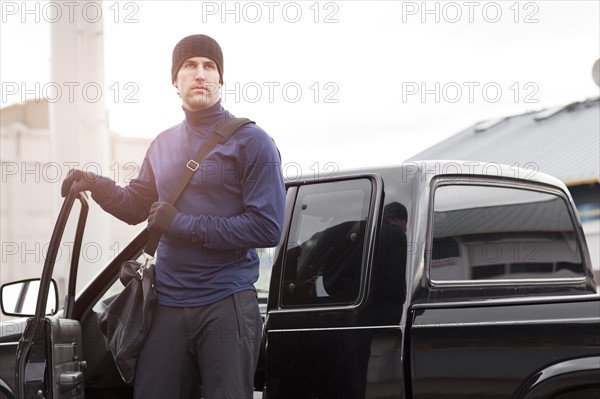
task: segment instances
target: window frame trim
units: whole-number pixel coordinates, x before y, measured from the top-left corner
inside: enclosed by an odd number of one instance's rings
[[[444,288],[461,287],[465,288],[484,287],[492,287],[505,288],[509,286],[517,286],[521,287],[532,286],[580,285],[588,282],[588,274],[590,267],[588,259],[582,246],[582,230],[573,211],[573,207],[569,206],[571,202],[567,195],[557,187],[541,183],[524,182],[508,178],[497,177],[454,175],[436,176],[431,182],[429,190],[430,192],[428,208],[426,241],[424,257],[424,277],[428,286],[432,288]],[[497,279],[465,280],[433,280],[430,273],[431,269],[433,237],[433,219],[436,190],[441,187],[458,185],[465,186],[483,186],[534,191],[554,195],[562,200],[568,212],[575,233],[577,246],[583,268],[583,275],[579,277],[545,278]]]
[[[381,207],[384,182],[381,176],[375,173],[358,174],[307,181],[295,182],[287,185],[296,188],[293,201],[294,207],[290,211],[289,225],[287,229],[285,239],[279,248],[282,252],[281,263],[281,269],[279,276],[277,302],[277,307],[268,311],[270,313],[280,313],[317,312],[339,310],[349,310],[356,309],[364,303],[368,296],[368,282],[371,272],[374,254],[374,243],[379,223],[379,211]],[[358,295],[352,302],[338,303],[283,305],[285,262],[289,239],[292,232],[291,226],[301,187],[316,184],[322,184],[365,179],[370,180],[372,189],[369,198],[370,202],[367,214],[367,222],[365,232],[365,240]]]

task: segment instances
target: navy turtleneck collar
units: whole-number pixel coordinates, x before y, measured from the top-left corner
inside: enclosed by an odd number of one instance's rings
[[[214,124],[225,112],[220,100],[215,104],[208,108],[197,111],[191,111],[182,106],[182,108],[185,114],[185,119],[187,123],[191,126],[198,127],[208,126]]]

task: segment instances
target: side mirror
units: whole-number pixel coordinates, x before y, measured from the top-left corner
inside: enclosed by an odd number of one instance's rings
[[[34,316],[36,308],[40,284],[40,279],[30,279],[4,284],[0,289],[0,306],[3,314],[10,316]],[[51,280],[51,283],[45,311],[45,315],[53,315],[57,313],[58,301],[58,290],[55,280]]]

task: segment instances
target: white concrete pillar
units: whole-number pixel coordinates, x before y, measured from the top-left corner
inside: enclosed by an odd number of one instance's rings
[[[104,71],[104,39],[102,17],[98,18],[97,11],[102,2],[80,1],[72,14],[73,18],[62,18],[57,22],[51,24],[51,82],[61,90],[57,101],[50,103],[51,160],[62,164],[64,175],[73,167],[107,175],[109,171],[109,142],[107,114],[105,106]],[[107,263],[110,256],[109,229],[109,216],[105,213],[90,199],[91,207],[84,238],[83,255],[79,266],[78,290]],[[68,280],[68,256],[63,256],[55,270],[55,276],[64,282]],[[59,183],[55,191],[56,209],[58,210],[62,202]],[[65,241],[72,242],[73,232],[69,231]]]

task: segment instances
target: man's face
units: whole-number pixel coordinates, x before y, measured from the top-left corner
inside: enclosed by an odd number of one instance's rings
[[[183,62],[179,70],[173,83],[178,90],[183,104],[185,108],[191,111],[197,111],[208,108],[218,102],[220,95],[220,76],[215,62],[208,58],[204,57],[192,57]]]
[[[406,219],[390,218],[389,221],[390,224],[399,227],[402,231],[406,232],[407,228],[407,221]]]

